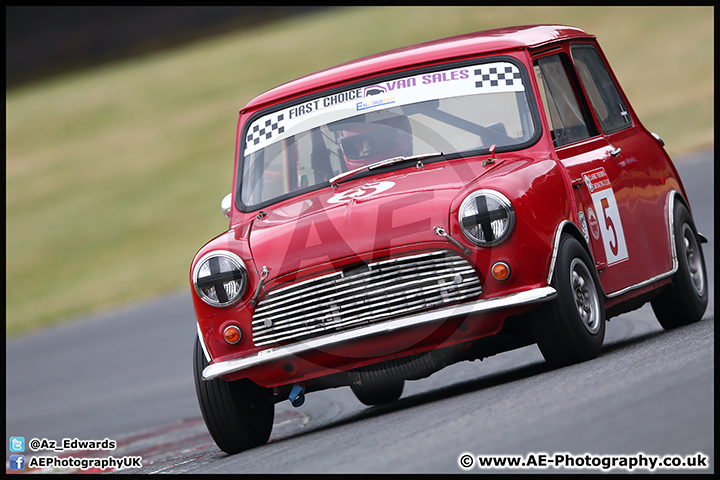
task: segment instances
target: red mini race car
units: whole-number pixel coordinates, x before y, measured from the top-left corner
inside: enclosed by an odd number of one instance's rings
[[[602,348],[606,319],[650,303],[664,329],[700,320],[708,302],[708,284],[701,245],[705,240],[695,229],[686,192],[660,138],[642,127],[593,36],[573,27],[544,25],[498,29],[439,40],[370,56],[289,82],[255,98],[239,112],[233,191],[222,203],[230,228],[199,250],[190,270],[198,334],[194,355],[195,388],[206,425],[220,449],[233,454],[267,442],[273,425],[274,404],[288,399],[298,407],[308,392],[348,385],[364,405],[381,404],[399,399],[405,381],[424,378],[454,362],[477,359],[536,343],[547,362],[558,367],[594,358]]]

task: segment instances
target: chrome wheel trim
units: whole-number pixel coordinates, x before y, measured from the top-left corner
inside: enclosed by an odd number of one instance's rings
[[[690,278],[695,293],[700,297],[705,294],[705,286],[703,264],[699,246],[695,236],[689,224],[685,223],[683,226],[682,234],[684,245],[684,252]]]
[[[600,304],[597,290],[592,276],[588,268],[583,261],[578,258],[574,258],[570,266],[570,286],[575,304],[577,313],[584,326],[592,335],[599,331],[601,325]]]

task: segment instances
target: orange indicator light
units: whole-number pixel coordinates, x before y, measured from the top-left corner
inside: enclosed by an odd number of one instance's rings
[[[229,325],[231,326],[226,327],[223,333],[223,336],[226,342],[230,344],[235,344],[241,339],[242,335],[241,331],[238,327],[234,325]]]
[[[500,281],[506,280],[510,275],[510,269],[509,265],[504,262],[498,262],[493,265],[492,270],[492,274],[494,278]]]

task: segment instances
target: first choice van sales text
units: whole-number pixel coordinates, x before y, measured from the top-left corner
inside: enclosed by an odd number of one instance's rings
[[[364,98],[363,89],[359,88],[326,97],[310,101],[290,109],[289,114],[290,119],[297,117],[334,105],[361,98]],[[440,72],[432,74],[421,75],[420,80],[422,84],[427,84],[458,80],[469,79],[469,71],[465,69],[448,72]],[[416,77],[412,77],[393,81],[389,81],[383,84],[382,89],[389,91],[416,86],[417,82]]]

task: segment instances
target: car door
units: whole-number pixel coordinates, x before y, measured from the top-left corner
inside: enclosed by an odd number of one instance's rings
[[[619,89],[599,51],[592,44],[579,44],[571,46],[571,55],[579,78],[601,133],[618,153],[614,160],[618,167],[627,172],[632,179],[635,189],[633,212],[633,222],[641,226],[645,241],[644,248],[638,252],[643,277],[648,278],[668,272],[672,267],[672,257],[668,240],[666,200],[670,187],[665,181],[674,176],[669,160],[657,139],[652,137],[635,118]]]
[[[593,252],[603,287],[606,293],[619,291],[640,281],[643,277],[636,267],[636,261],[644,257],[642,250],[645,239],[642,222],[637,222],[636,195],[632,177],[620,164],[620,152],[600,130],[591,115],[567,51],[563,50],[535,56],[534,61],[534,71],[557,156],[568,172],[573,183],[578,213],[578,221]]]

